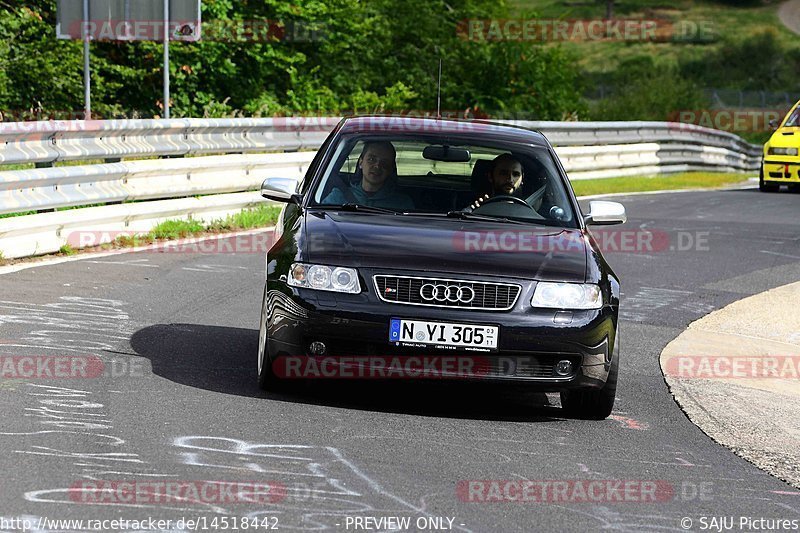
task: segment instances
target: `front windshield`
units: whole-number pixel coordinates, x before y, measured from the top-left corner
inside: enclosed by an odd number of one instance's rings
[[[363,137],[353,135],[344,137],[336,148],[331,162],[312,195],[311,206],[341,206],[346,204],[385,209],[415,215],[459,216],[465,218],[491,218],[576,228],[576,220],[565,187],[547,147],[513,144],[502,145],[450,139],[421,138]]]

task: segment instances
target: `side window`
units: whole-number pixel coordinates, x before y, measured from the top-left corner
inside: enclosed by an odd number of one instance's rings
[[[359,142],[346,156],[344,152],[349,143],[342,141],[335,147],[333,156],[327,167],[327,171],[322,177],[314,193],[313,201],[318,204],[331,193],[334,187],[338,185],[344,185],[340,178],[347,172],[350,166],[354,173],[356,165],[363,143]],[[352,165],[350,162],[352,158]]]
[[[352,175],[356,172],[357,164],[359,158],[363,150],[364,145],[363,141],[359,141],[353,148],[348,155],[343,164],[339,172]]]
[[[800,125],[800,106],[799,106],[793,110],[790,116],[786,122],[785,126],[789,127],[790,126],[796,127],[796,126]]]
[[[324,156],[328,149],[332,141],[334,135],[332,132],[326,139],[318,150],[315,156],[309,166],[304,177],[299,184],[299,194],[305,195],[309,188]]]

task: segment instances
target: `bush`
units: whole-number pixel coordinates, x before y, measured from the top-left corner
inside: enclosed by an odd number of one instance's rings
[[[699,57],[683,61],[680,68],[682,75],[708,87],[721,88],[734,88],[742,90],[759,90],[794,91],[800,88],[797,72],[800,68],[800,47],[782,44],[775,30],[770,30],[740,39],[727,39],[715,52]]]
[[[707,107],[707,101],[701,89],[692,81],[682,77],[675,66],[660,65],[650,56],[642,56],[622,63],[617,71],[612,77],[613,90],[612,95],[592,105],[591,117],[596,120],[651,120],[660,121],[673,119],[676,111],[683,110],[694,110]]]

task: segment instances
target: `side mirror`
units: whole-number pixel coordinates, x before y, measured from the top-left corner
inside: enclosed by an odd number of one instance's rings
[[[627,219],[625,208],[623,205],[617,202],[603,201],[591,201],[589,205],[590,207],[590,213],[584,216],[584,222],[588,225],[612,225],[625,223]]]
[[[271,200],[287,203],[292,202],[300,204],[301,196],[295,193],[297,185],[297,181],[289,178],[275,177],[265,179],[261,186],[261,196]]]
[[[777,119],[771,119],[768,124],[771,129],[776,130],[778,127],[779,123]]]

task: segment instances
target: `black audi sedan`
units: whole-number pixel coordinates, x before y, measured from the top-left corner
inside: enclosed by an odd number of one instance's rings
[[[268,252],[258,351],[258,381],[263,389],[279,388],[297,379],[438,379],[503,380],[523,383],[540,392],[560,392],[562,406],[569,416],[602,420],[610,414],[614,403],[619,361],[618,318],[620,287],[618,279],[603,257],[586,226],[623,223],[626,219],[624,207],[614,202],[592,201],[588,214],[583,214],[555,151],[542,133],[514,126],[486,122],[375,116],[343,119],[328,136],[300,183],[283,178],[267,178],[262,185],[262,197],[285,203],[275,228],[273,244]]]

